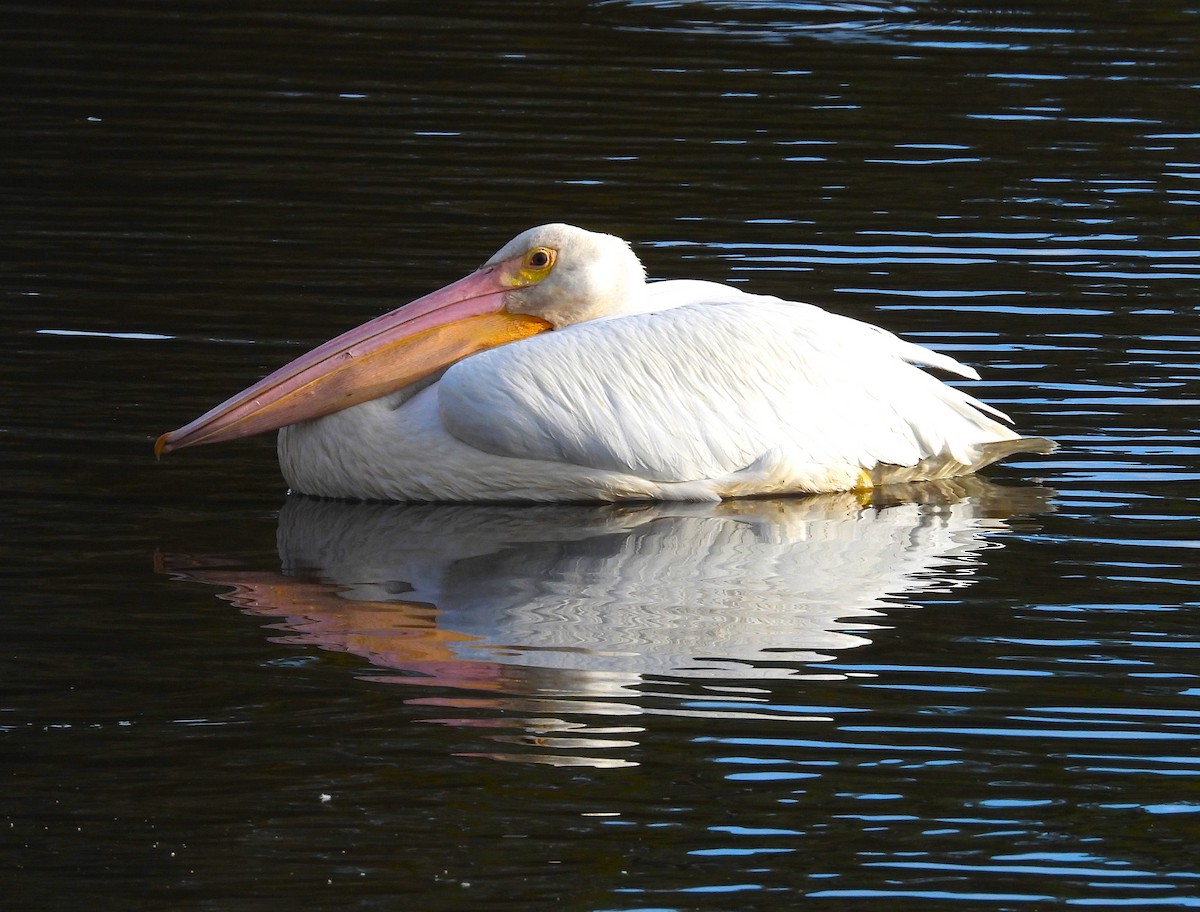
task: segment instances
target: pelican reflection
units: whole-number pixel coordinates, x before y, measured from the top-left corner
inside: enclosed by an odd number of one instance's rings
[[[494,733],[495,740],[535,743],[552,752],[519,756],[524,760],[616,766],[627,760],[582,755],[579,750],[629,747],[638,728],[608,723],[652,711],[646,694],[718,692],[753,711],[770,679],[837,676],[822,672],[819,663],[869,643],[886,609],[969,584],[988,547],[998,547],[1013,518],[1046,510],[1050,492],[1041,487],[1001,487],[976,477],[874,492],[866,502],[855,494],[700,504],[489,506],[350,503],[291,497],[278,517],[279,574],[223,569],[211,560],[172,559],[171,571],[187,578],[234,587],[224,597],[252,615],[272,618],[283,642],[354,654],[371,665],[370,680],[426,686],[419,702],[470,710],[473,718],[438,721],[518,730]]]

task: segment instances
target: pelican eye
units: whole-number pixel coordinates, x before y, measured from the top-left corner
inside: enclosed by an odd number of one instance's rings
[[[528,267],[537,270],[544,270],[549,268],[554,262],[554,251],[548,248],[539,247],[530,251],[526,257],[526,263]]]

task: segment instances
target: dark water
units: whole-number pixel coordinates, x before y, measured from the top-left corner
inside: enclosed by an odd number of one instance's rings
[[[6,483],[0,689],[0,885],[6,909],[564,909],[603,910],[1188,908],[1200,906],[1200,420],[1200,8],[1193,2],[1027,2],[992,10],[925,2],[210,3],[4,4],[0,357],[5,368],[0,465]],[[286,498],[269,439],[206,449],[154,464],[151,441],[315,342],[467,272],[519,229],[548,220],[568,220],[632,238],[653,275],[727,280],[870,319],[979,366],[985,379],[968,387],[1064,449],[1004,465],[979,482],[881,495],[691,507],[452,508],[333,504]]]

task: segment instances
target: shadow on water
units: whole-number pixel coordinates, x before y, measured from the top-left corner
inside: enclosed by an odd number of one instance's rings
[[[1041,486],[1003,487],[973,478],[858,494],[706,504],[503,506],[354,504],[292,496],[279,516],[280,572],[244,570],[219,556],[167,556],[162,567],[179,578],[232,587],[223,597],[251,615],[273,619],[276,642],[352,654],[371,663],[370,680],[431,689],[411,701],[472,712],[470,717],[431,720],[450,725],[501,730],[490,739],[529,748],[480,751],[496,759],[601,767],[626,766],[640,730],[632,718],[650,712],[720,718],[751,717],[767,708],[769,719],[803,720],[804,716],[772,709],[756,681],[786,677],[831,680],[845,675],[820,669],[820,664],[869,642],[888,609],[969,584],[987,549],[1001,546],[988,535],[1007,529],[1013,518],[1047,511],[1052,491]],[[720,709],[695,709],[692,701],[720,694]],[[674,698],[666,708],[646,704],[645,695]]]

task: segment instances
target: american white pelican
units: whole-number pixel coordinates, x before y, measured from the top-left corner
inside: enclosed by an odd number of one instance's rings
[[[931,377],[922,366],[977,379],[974,369],[869,324],[819,309],[710,282],[686,280],[647,283],[642,265],[625,240],[563,224],[528,229],[504,246],[479,271],[323,344],[185,426],[158,438],[157,454],[279,429],[278,450],[283,474],[293,491],[336,498],[424,501],[714,500],[751,495],[834,492],[965,474],[1018,451],[1046,452],[1052,442],[1015,435],[1003,413]]]

